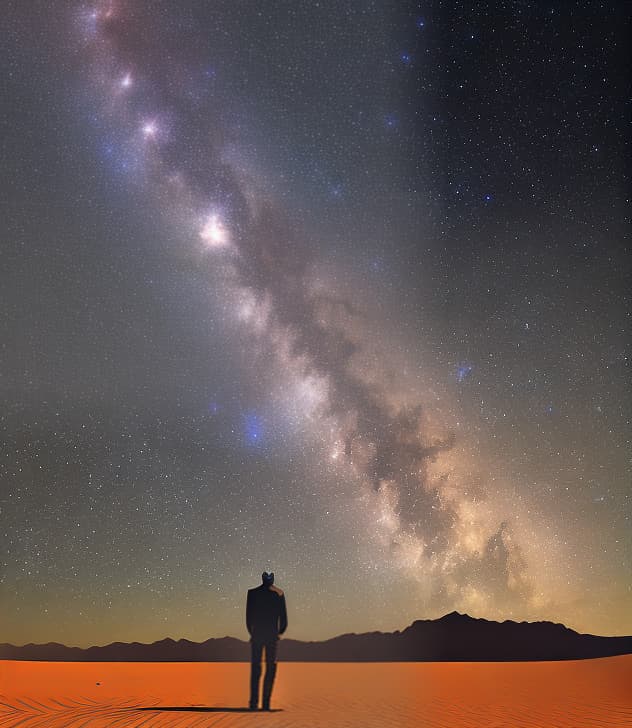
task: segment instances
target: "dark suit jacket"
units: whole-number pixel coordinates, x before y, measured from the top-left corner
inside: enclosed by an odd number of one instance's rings
[[[285,597],[283,591],[274,585],[268,587],[263,584],[247,591],[246,625],[249,633],[253,641],[262,642],[277,640],[279,635],[283,634],[287,628],[287,617]]]

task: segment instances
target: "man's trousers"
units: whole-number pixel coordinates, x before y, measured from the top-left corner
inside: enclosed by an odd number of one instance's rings
[[[265,648],[265,656],[266,668],[263,685],[262,705],[263,709],[269,709],[270,705],[270,699],[277,667],[276,661],[277,651],[278,639],[262,642],[251,639],[251,679],[250,700],[249,707],[254,708],[258,707],[259,688],[261,669],[262,654]]]

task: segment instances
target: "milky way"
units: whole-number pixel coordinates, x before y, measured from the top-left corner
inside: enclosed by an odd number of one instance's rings
[[[416,126],[439,124],[430,100],[405,76],[398,89],[415,108],[385,98],[384,109],[349,101],[358,129],[374,114],[368,134],[390,145],[365,164],[384,174],[379,183],[342,181],[345,151],[338,152],[340,170],[284,161],[306,153],[296,130],[279,150],[267,105],[252,103],[250,83],[235,81],[241,56],[258,52],[266,65],[265,43],[291,43],[284,31],[305,35],[314,10],[272,11],[266,27],[276,29],[266,42],[249,11],[156,5],[115,1],[75,6],[61,18],[73,51],[67,55],[74,113],[101,184],[115,184],[130,201],[114,207],[156,234],[155,244],[114,233],[140,280],[123,282],[120,317],[106,320],[113,331],[128,316],[133,287],[154,287],[153,273],[142,273],[143,254],[149,271],[180,271],[185,284],[164,283],[164,296],[183,304],[194,329],[201,362],[181,385],[184,398],[202,402],[198,411],[168,384],[166,403],[148,405],[145,392],[162,387],[124,373],[143,412],[134,414],[112,378],[115,403],[101,410],[67,394],[23,430],[14,424],[30,407],[18,398],[5,427],[17,458],[8,468],[14,478],[47,460],[36,481],[49,497],[39,501],[45,524],[72,481],[79,514],[60,516],[33,539],[14,537],[17,551],[71,539],[74,546],[39,578],[44,588],[59,568],[76,572],[78,583],[66,589],[85,622],[74,640],[93,642],[116,637],[159,638],[166,629],[188,636],[241,630],[241,593],[264,568],[274,568],[295,609],[295,636],[323,636],[349,629],[400,628],[413,618],[436,616],[453,609],[491,618],[552,619],[601,630],[632,629],[618,616],[597,618],[605,608],[586,599],[590,573],[610,561],[588,538],[591,516],[579,508],[567,522],[563,472],[556,470],[553,498],[541,498],[544,477],[536,461],[561,457],[574,471],[580,499],[629,506],[616,465],[600,485],[587,485],[600,461],[571,420],[575,416],[597,420],[614,395],[606,388],[588,384],[589,414],[578,412],[575,386],[556,383],[555,358],[538,357],[537,332],[570,373],[568,355],[551,320],[576,295],[568,278],[556,304],[547,312],[548,282],[518,295],[526,279],[543,273],[557,253],[545,236],[562,235],[557,220],[540,232],[535,213],[520,205],[525,190],[506,195],[503,209],[488,213],[504,190],[473,185],[439,131],[435,132],[450,179],[436,182],[429,152],[414,185],[392,180],[391,161],[425,148]],[[373,11],[393,24],[390,31],[372,38],[361,12],[333,9],[335,50],[345,46],[344,27],[365,23],[358,59],[383,53],[391,73],[411,74],[425,89],[423,68],[432,62],[432,45],[423,46],[432,21],[416,12]],[[115,521],[76,544],[69,521],[94,520],[93,477],[99,480],[98,510],[116,508],[126,526],[118,535]],[[14,620],[24,638],[38,619],[51,637],[74,642],[68,625],[56,632],[43,615],[51,608],[40,591]],[[454,196],[441,213],[461,222],[451,230],[409,209],[432,188],[443,187]],[[72,565],[87,554],[96,562],[117,554],[102,570],[105,611],[96,584]],[[630,558],[621,520],[604,538],[623,574]],[[471,223],[477,252],[468,258],[466,242],[437,268],[446,233],[457,240]],[[479,213],[518,232],[508,236],[505,264],[501,245],[492,252],[493,228],[475,219]],[[422,265],[416,280],[398,248],[412,233]],[[58,430],[75,451],[76,476],[63,469]],[[594,354],[618,368],[624,354],[607,340]],[[462,331],[452,356],[438,355],[432,343],[449,340],[451,328]],[[107,369],[125,366],[128,357],[116,351],[110,364],[97,338],[96,355]],[[620,580],[598,597],[617,594],[615,614],[623,615],[624,587]],[[156,365],[157,381],[182,380],[172,367]],[[350,142],[348,179],[363,178]],[[218,381],[214,387],[200,380],[205,356]],[[122,457],[130,464],[122,487],[113,462]],[[423,303],[435,295],[447,303],[442,315]],[[174,349],[167,324],[158,346],[163,353]],[[476,40],[466,21],[458,20],[463,43]],[[37,511],[37,493],[26,479],[26,502]],[[157,322],[163,314],[147,304],[141,317]],[[182,537],[164,536],[161,524],[173,523]],[[320,186],[329,202],[314,201],[311,185]],[[380,208],[390,193],[409,201]],[[273,88],[279,70],[271,67],[263,82]],[[142,609],[151,614],[147,630],[136,623]],[[87,441],[72,420],[89,421]],[[317,134],[323,110],[305,127]],[[558,407],[569,412],[547,431]],[[229,39],[215,57],[212,39]],[[576,335],[585,342],[590,334],[579,321]],[[59,428],[49,422],[53,411],[67,423]],[[593,356],[577,378],[589,377]],[[364,216],[379,231],[372,240]],[[170,607],[154,604],[169,592]],[[293,168],[291,185],[279,170]],[[445,88],[455,81],[444,68]],[[468,298],[468,275],[477,295]],[[25,514],[14,504],[16,523]],[[114,215],[104,199],[98,208]],[[512,386],[497,394],[500,380]],[[468,116],[453,128],[467,129]],[[502,342],[511,339],[512,359]],[[333,596],[318,590],[321,579]],[[329,603],[333,613],[318,616]]]

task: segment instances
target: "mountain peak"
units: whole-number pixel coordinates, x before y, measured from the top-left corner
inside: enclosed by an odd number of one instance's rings
[[[456,622],[473,621],[473,618],[466,613],[462,614],[457,611],[453,611],[446,614],[437,621],[444,622]]]

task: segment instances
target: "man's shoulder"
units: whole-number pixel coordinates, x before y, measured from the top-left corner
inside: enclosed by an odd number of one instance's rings
[[[280,597],[284,596],[284,592],[280,588],[275,585],[271,585],[270,587],[265,587],[261,585],[260,586],[253,588],[248,589],[248,594],[257,594],[270,592],[275,594]]]

